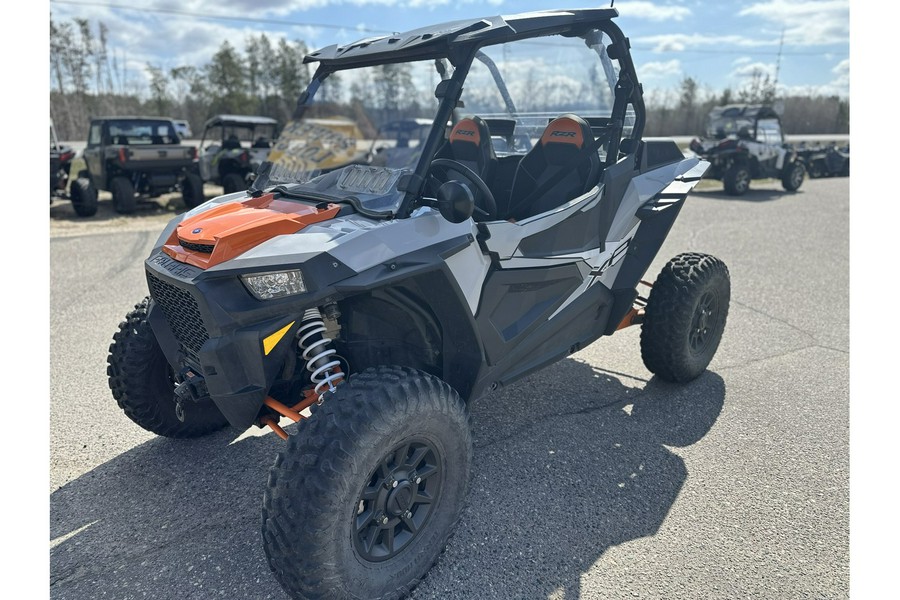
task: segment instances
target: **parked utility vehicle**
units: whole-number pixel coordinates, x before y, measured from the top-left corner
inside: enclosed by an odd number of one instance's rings
[[[218,197],[174,219],[163,231],[145,263],[150,295],[135,306],[115,333],[108,359],[109,385],[124,414],[149,431],[169,437],[196,437],[224,428],[269,427],[286,441],[270,472],[263,502],[262,537],[270,568],[284,589],[294,598],[398,598],[408,593],[437,560],[462,512],[474,458],[468,405],[628,326],[641,326],[640,347],[645,366],[661,380],[686,383],[704,373],[721,340],[729,307],[730,281],[726,265],[712,255],[690,252],[671,258],[651,285],[642,280],[689,194],[708,167],[707,161],[684,155],[673,140],[641,139],[646,117],[641,87],[615,9],[585,9],[462,20],[318,50],[305,59],[319,66],[299,103],[298,119],[365,114],[369,123],[428,115],[432,123],[415,164],[408,168],[354,164],[312,173],[342,141],[336,135],[312,147],[283,138],[248,191]],[[533,143],[528,151],[495,154],[489,122]],[[403,88],[385,90],[385,65]],[[292,435],[282,427],[285,418],[299,423]],[[611,77],[598,85],[597,73]]]
[[[246,190],[252,182],[258,168],[267,159],[277,132],[277,121],[271,118],[249,115],[236,115],[222,114],[209,119],[205,124],[200,144],[199,157],[200,174],[203,180],[222,186],[225,194]]]
[[[850,172],[849,142],[843,146],[833,142],[829,144],[802,144],[797,147],[798,156],[803,162],[810,178],[835,177],[848,177]]]
[[[155,117],[107,117],[93,119],[90,124],[87,146],[83,153],[89,176],[96,188],[109,191],[112,195],[113,207],[117,212],[125,214],[134,212],[141,200],[180,190],[185,204],[190,209],[204,202],[203,183],[196,171],[196,147],[183,145],[171,119]]]
[[[785,143],[780,117],[772,107],[764,105],[742,105],[734,104],[714,108],[708,115],[707,138],[694,138],[690,144],[690,150],[711,164],[705,178],[721,180],[728,194],[738,196],[745,194],[749,189],[752,180],[772,178],[780,180],[784,189],[793,192],[801,187],[805,174],[804,164],[792,146]]]
[[[72,147],[60,143],[52,119],[50,123],[50,203],[55,199],[70,199],[73,208],[78,216],[88,217],[96,214],[98,207],[98,193],[85,170],[80,171],[77,178],[71,181],[71,169],[77,153]]]

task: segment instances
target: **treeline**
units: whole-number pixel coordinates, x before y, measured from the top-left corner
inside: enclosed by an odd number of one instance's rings
[[[668,90],[645,97],[648,113],[645,136],[701,135],[705,131],[707,113],[715,106],[738,103],[774,105],[780,113],[785,135],[810,134],[849,134],[849,100],[844,100],[836,96],[777,96],[775,84],[766,74],[755,72],[745,86],[736,90],[726,89],[718,94],[704,89],[697,81],[689,77],[684,78],[677,90]]]
[[[146,79],[136,80],[125,67],[126,56],[108,47],[108,28],[101,22],[94,26],[87,20],[75,18],[70,22],[56,22],[50,17],[51,114],[61,140],[84,139],[91,116],[138,114],[188,120],[198,137],[207,118],[220,113],[251,114],[273,117],[283,124],[291,118],[299,95],[312,74],[302,60],[309,50],[303,41],[272,40],[264,34],[248,37],[240,50],[226,40],[207,64],[201,66],[187,65],[166,69],[150,63],[145,65]],[[814,96],[776,97],[775,85],[766,74],[757,71],[741,89],[712,92],[690,77],[684,78],[676,89],[653,91],[644,95],[648,110],[645,136],[699,135],[704,131],[706,115],[713,106],[732,103],[780,103],[785,134],[849,133],[849,101],[836,97]],[[321,91],[315,116],[345,115],[355,119],[367,134],[374,129],[371,120],[417,116],[421,108],[409,71],[404,65],[386,65],[381,68],[376,81],[341,82],[341,76],[333,75]],[[572,97],[583,97],[580,92],[572,91]],[[361,107],[364,98],[368,109]]]
[[[56,22],[50,17],[50,110],[59,138],[66,140],[85,139],[90,117],[105,115],[133,115],[162,116],[188,120],[195,134],[199,135],[206,119],[220,113],[251,114],[274,117],[284,124],[292,115],[298,97],[311,76],[303,60],[309,49],[302,41],[273,40],[264,34],[248,37],[242,50],[226,40],[208,63],[202,66],[186,65],[168,69],[149,63],[145,65],[146,80],[136,80],[125,67],[127,57],[108,48],[108,29],[102,22],[93,27],[87,19],[74,19],[70,22]]]

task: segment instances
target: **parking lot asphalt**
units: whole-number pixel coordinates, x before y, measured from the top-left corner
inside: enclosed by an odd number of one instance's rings
[[[785,193],[775,184],[759,184],[740,199],[726,196],[713,184],[692,193],[647,276],[653,278],[668,258],[684,251],[710,252],[728,264],[732,281],[731,307],[722,344],[708,371],[688,385],[671,385],[651,376],[640,359],[639,328],[628,328],[473,404],[475,463],[467,507],[445,554],[411,595],[413,599],[824,598],[847,598],[849,591],[849,179],[807,180],[797,193]],[[115,216],[102,201],[97,217],[79,222],[64,202],[50,208],[50,597],[56,599],[286,599],[266,565],[259,528],[262,497],[268,470],[282,442],[273,434],[226,431],[190,442],[158,438],[134,425],[117,407],[106,384],[106,350],[123,315],[147,293],[142,264],[163,225],[179,208],[176,201],[127,217]]]

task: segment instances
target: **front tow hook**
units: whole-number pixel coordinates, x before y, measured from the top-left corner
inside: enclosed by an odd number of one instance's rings
[[[185,422],[185,405],[189,403],[196,403],[202,400],[208,399],[209,393],[204,378],[188,367],[181,372],[177,378],[178,382],[174,390],[175,412],[176,416],[181,422]]]

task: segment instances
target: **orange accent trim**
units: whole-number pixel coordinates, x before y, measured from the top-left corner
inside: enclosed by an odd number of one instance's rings
[[[303,391],[304,399],[297,404],[290,408],[280,402],[269,396],[264,399],[264,405],[270,408],[285,417],[289,418],[295,422],[300,422],[308,417],[301,414],[302,411],[319,401],[319,395],[316,394],[314,388]],[[280,427],[275,419],[270,415],[265,415],[259,419],[263,425],[268,426],[280,437],[285,440],[288,438],[288,434]]]
[[[261,422],[265,425],[269,426],[273,431],[279,437],[284,440],[288,440],[288,434],[278,424],[273,417],[267,415],[261,418]]]
[[[461,119],[454,127],[450,135],[449,140],[451,143],[459,141],[476,144],[480,144],[480,131],[474,120],[470,119]]]
[[[257,198],[223,204],[185,220],[176,227],[162,249],[167,255],[179,261],[205,269],[229,260],[276,236],[296,233],[308,225],[331,219],[339,213],[340,207],[331,203],[322,210],[307,204],[277,200],[272,193]],[[214,247],[211,254],[187,249],[181,245],[181,241]]]
[[[274,410],[283,416],[287,417],[296,422],[298,422],[305,418],[299,412],[292,409],[283,404],[268,395],[264,400],[264,404],[268,407]]]
[[[547,127],[541,137],[540,141],[541,145],[548,143],[560,143],[573,144],[583,148],[584,144],[584,137],[582,128],[580,124],[574,120],[568,117],[560,117],[551,122]]]
[[[635,325],[639,324],[645,313],[643,308],[632,307],[619,324],[616,329],[616,331]]]
[[[304,392],[304,400],[297,404],[290,408],[298,413],[299,413],[317,402],[319,398],[314,389],[309,389]]]

